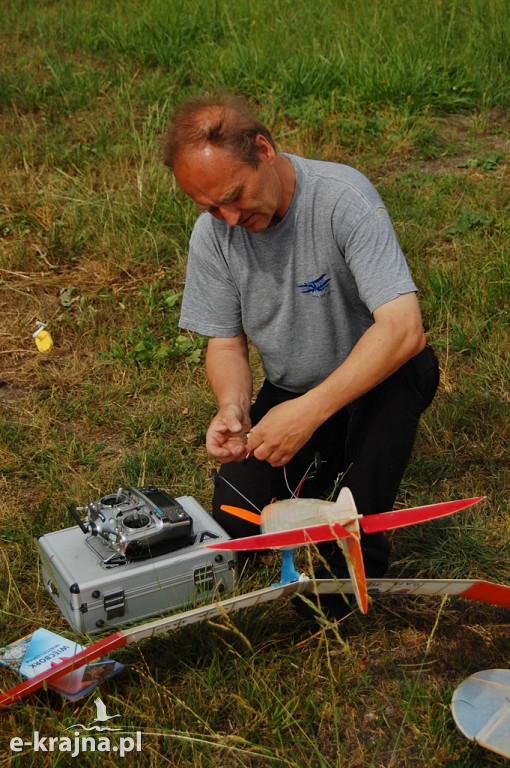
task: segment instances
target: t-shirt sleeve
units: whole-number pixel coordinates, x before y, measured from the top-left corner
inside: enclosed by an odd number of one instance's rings
[[[241,308],[238,291],[226,262],[213,228],[209,226],[205,215],[199,218],[191,236],[186,274],[186,278],[179,323],[180,327],[208,336],[232,337],[242,332]]]
[[[354,278],[361,299],[371,313],[380,306],[398,297],[399,295],[417,290],[387,211],[381,200],[380,206],[368,205],[364,213],[353,226],[344,243],[339,244],[343,251],[346,263]]]

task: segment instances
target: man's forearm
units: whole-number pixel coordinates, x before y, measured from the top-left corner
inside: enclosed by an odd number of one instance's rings
[[[408,298],[400,297],[374,313],[375,322],[365,333],[353,349],[347,359],[320,384],[299,397],[281,403],[270,410],[254,427],[248,440],[247,448],[259,459],[268,461],[273,466],[280,466],[288,462],[309,439],[316,429],[332,415],[367,392],[389,376],[423,348],[425,341],[419,310],[414,295]]]
[[[223,463],[242,459],[246,454],[246,439],[242,434],[251,428],[250,413],[252,390],[252,380],[247,343],[244,334],[231,339],[213,338],[209,340],[206,358],[206,367],[210,386],[218,401],[219,409],[209,427],[206,437],[206,448],[208,453]]]
[[[249,354],[246,339],[243,335],[227,339],[213,337],[209,341],[206,356],[206,370],[210,386],[217,399],[220,408],[229,405],[238,406],[245,414],[250,410],[253,388],[252,376],[249,361]]]
[[[321,383],[304,396],[320,424],[343,407],[361,396],[386,379],[412,357],[422,350],[426,342],[421,323],[421,315],[416,311],[414,294],[407,297],[401,296],[402,314],[395,315],[387,311],[389,305],[381,312],[373,325],[366,331],[343,364]],[[406,310],[406,303],[415,322],[408,322]]]

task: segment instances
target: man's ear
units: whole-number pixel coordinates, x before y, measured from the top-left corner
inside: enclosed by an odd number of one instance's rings
[[[257,148],[258,154],[261,160],[266,160],[271,165],[273,164],[276,157],[276,151],[266,137],[261,134],[257,134],[255,138],[254,142]]]

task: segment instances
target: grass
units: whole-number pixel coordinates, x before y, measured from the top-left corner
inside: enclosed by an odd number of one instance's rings
[[[454,518],[393,534],[392,576],[481,577],[509,583],[508,329],[509,5],[503,0],[439,0],[433,3],[271,2],[120,2],[5,1],[0,9],[0,308],[0,558],[0,642],[12,640],[39,626],[72,635],[40,583],[35,537],[70,524],[66,508],[124,486],[152,482],[178,495],[192,494],[209,509],[213,464],[204,449],[204,434],[215,407],[200,363],[204,342],[177,329],[188,239],[196,213],[159,160],[159,139],[174,103],[203,88],[224,86],[246,94],[258,104],[283,150],[354,164],[376,183],[387,203],[417,283],[429,338],[441,360],[442,388],[423,419],[415,451],[400,490],[399,507],[484,493],[485,503]],[[374,601],[366,618],[354,614],[336,626],[314,632],[298,623],[289,605],[270,605],[117,652],[126,670],[101,688],[101,697],[134,728],[165,735],[144,738],[144,753],[123,760],[141,766],[370,768],[503,766],[505,760],[465,740],[455,728],[448,705],[460,680],[480,669],[509,666],[508,612],[458,600],[385,598]],[[0,766],[67,766],[68,754],[10,753],[9,738],[34,732],[57,735],[62,727],[92,717],[93,697],[72,705],[44,691],[2,713]],[[251,567],[248,585],[268,585],[277,572],[277,557],[265,554]],[[56,346],[39,354],[32,338],[36,320],[46,321]],[[111,754],[81,754],[82,765],[114,765]],[[5,673],[3,689],[15,682]]]

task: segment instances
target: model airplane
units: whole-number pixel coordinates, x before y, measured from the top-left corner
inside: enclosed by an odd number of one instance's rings
[[[386,579],[366,579],[360,545],[360,528],[367,533],[382,531],[419,523],[451,514],[481,501],[481,497],[432,505],[365,517],[358,515],[350,492],[343,489],[335,503],[306,499],[294,499],[273,504],[263,510],[262,519],[263,532],[258,536],[206,545],[209,549],[250,550],[269,548],[282,549],[284,557],[281,583],[252,592],[223,599],[169,616],[152,620],[141,625],[116,631],[48,670],[0,694],[0,709],[53,682],[63,675],[118,648],[158,635],[174,631],[189,625],[296,594],[322,594],[343,593],[356,595],[360,609],[366,612],[369,594],[453,595],[510,608],[510,587],[482,580]],[[317,580],[307,578],[296,571],[293,564],[293,553],[297,546],[335,539],[339,541],[345,552],[351,579]]]
[[[361,529],[367,534],[389,530],[424,522],[452,514],[480,502],[485,497],[479,497],[366,516],[359,515],[351,491],[343,486],[335,503],[315,499],[297,498],[275,502],[263,508],[260,517],[261,534],[220,543],[207,545],[209,549],[244,551],[276,548],[282,550],[282,562],[280,586],[301,579],[294,565],[294,552],[297,547],[336,539],[343,551],[353,586],[357,604],[362,613],[366,613],[368,608],[368,597],[366,577],[360,541]],[[243,512],[234,507],[223,506],[224,510],[235,514]]]

